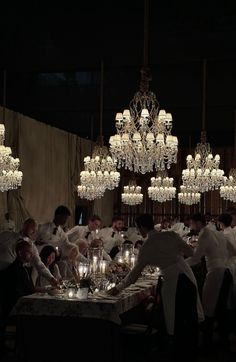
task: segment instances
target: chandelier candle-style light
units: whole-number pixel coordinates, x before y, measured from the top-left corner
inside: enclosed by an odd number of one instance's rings
[[[88,186],[78,185],[77,188],[78,196],[83,199],[88,199],[86,200],[92,201],[103,197],[105,192],[105,188],[101,185],[100,187]]]
[[[180,193],[178,193],[178,201],[183,204],[190,205],[196,204],[200,202],[201,196],[201,195],[198,191],[198,187],[192,186],[193,187],[188,187],[181,185],[180,188]]]
[[[171,200],[175,197],[176,192],[176,188],[174,187],[173,186],[173,178],[166,177],[162,178],[161,176],[156,176],[158,177],[152,177],[151,180],[151,185],[148,189],[148,195],[153,201],[164,202]]]
[[[171,113],[166,113],[165,109],[159,111],[159,104],[155,94],[149,90],[149,83],[151,80],[151,75],[148,66],[148,0],[145,1],[144,34],[144,64],[141,70],[141,76],[140,89],[135,94],[129,105],[129,109],[125,109],[122,113],[117,113],[115,118],[117,133],[109,138],[110,149],[113,159],[117,161],[117,168],[123,167],[128,170],[144,174],[151,171],[169,169],[172,163],[177,163],[178,140],[176,136],[171,135],[172,125],[173,122]]]
[[[137,205],[142,203],[143,199],[143,195],[141,192],[141,187],[134,184],[131,184],[127,186],[124,186],[124,191],[121,196],[122,202],[123,203],[132,206]]]

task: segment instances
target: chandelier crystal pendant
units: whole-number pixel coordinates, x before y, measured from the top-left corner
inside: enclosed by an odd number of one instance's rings
[[[174,187],[173,186],[173,178],[165,177],[160,176],[162,175],[157,175],[157,177],[152,177],[151,180],[151,186],[148,187],[148,195],[153,201],[164,202],[171,200],[176,197],[175,196],[176,192],[176,188]]]
[[[3,192],[14,189],[16,189],[21,186],[22,182],[23,173],[19,170],[20,162],[19,158],[15,158],[12,156],[12,152],[11,148],[4,145],[5,137],[5,128],[4,124],[0,124],[0,191]],[[3,102],[3,121],[5,124],[5,103],[6,97],[5,93],[6,85],[6,71],[4,71]]]
[[[183,204],[187,205],[191,205],[199,203],[201,199],[201,195],[198,191],[198,187],[192,186],[193,187],[188,187],[181,185],[180,188],[180,193],[178,193],[178,201]]]
[[[89,200],[93,200],[97,198],[101,198],[104,194],[106,189],[111,190],[118,187],[120,179],[120,173],[116,169],[116,163],[109,154],[108,148],[104,145],[102,133],[103,105],[103,61],[101,64],[101,85],[100,108],[100,135],[98,138],[97,143],[92,152],[92,157],[88,156],[84,158],[84,170],[80,172],[80,178],[81,184],[78,188],[78,194],[80,198],[84,198]]]
[[[141,71],[141,76],[140,89],[135,94],[129,105],[129,109],[125,109],[122,113],[117,113],[115,118],[117,133],[109,138],[110,149],[113,159],[117,161],[117,168],[123,167],[131,171],[144,174],[156,170],[162,170],[169,169],[172,163],[177,163],[178,141],[176,136],[171,135],[172,125],[173,122],[171,113],[166,113],[165,109],[159,111],[159,104],[155,94],[149,90],[149,83],[152,79],[148,65],[148,0],[145,0],[145,7],[144,30],[144,65]]]
[[[206,116],[206,60],[203,63],[203,98],[202,105],[203,103],[202,116],[202,123],[201,142],[197,144],[195,151],[195,156],[194,158],[189,154],[186,159],[187,163],[187,168],[182,171],[182,177],[183,185],[188,188],[193,186],[197,188],[198,192],[204,193],[205,192],[219,189],[221,185],[223,185],[225,181],[224,172],[223,170],[219,168],[220,164],[220,157],[218,154],[213,156],[210,144],[206,142],[205,120]]]
[[[122,203],[132,206],[134,206],[142,203],[143,199],[143,195],[141,192],[141,187],[136,185],[134,182],[131,182],[128,186],[124,186],[124,191],[121,196]]]

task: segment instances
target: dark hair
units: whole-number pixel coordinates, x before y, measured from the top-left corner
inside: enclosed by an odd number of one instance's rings
[[[226,213],[225,214],[221,214],[218,219],[219,222],[223,223],[226,227],[231,226],[232,221],[233,219],[231,215]]]
[[[61,205],[57,207],[55,211],[55,214],[53,215],[58,216],[70,216],[71,214],[70,210],[65,206]]]
[[[33,218],[29,218],[25,220],[23,224],[25,226],[31,224],[36,224],[36,222]]]
[[[135,248],[139,245],[141,245],[142,247],[143,243],[143,240],[137,240],[135,243]]]
[[[227,208],[225,212],[228,214],[232,215],[236,215],[236,208],[232,206],[231,206]]]
[[[56,255],[57,255],[56,251],[54,247],[50,245],[45,245],[47,246],[44,246],[40,253],[40,256],[41,260],[45,265],[46,267],[47,259],[52,253],[55,253],[55,258],[56,260]],[[53,262],[55,263],[52,263],[49,267],[50,272],[53,272],[53,269],[56,261]]]
[[[146,229],[150,230],[154,229],[154,223],[153,218],[151,214],[142,214],[138,216],[135,221],[136,221],[137,226],[140,227],[141,227],[141,226],[146,228]]]
[[[100,217],[97,215],[92,215],[89,219],[89,221],[93,222],[97,220],[100,221],[102,221]]]
[[[118,216],[114,216],[112,219],[112,223],[116,222],[117,221],[123,221],[122,217]]]
[[[124,244],[128,244],[132,245],[133,243],[133,242],[127,239],[122,243]]]
[[[28,241],[24,240],[22,240],[18,242],[15,249],[16,253],[17,253],[22,250],[26,247],[31,247],[31,245]]]
[[[205,215],[198,213],[197,213],[193,215],[189,218],[193,221],[196,222],[200,222],[205,225],[206,223]]]

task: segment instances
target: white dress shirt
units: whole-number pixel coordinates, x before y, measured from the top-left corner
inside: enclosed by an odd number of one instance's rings
[[[148,233],[148,237],[140,249],[137,262],[133,269],[116,288],[120,291],[136,281],[139,276],[146,265],[150,265],[159,267],[161,273],[164,277],[164,281],[162,289],[163,306],[167,330],[170,335],[173,335],[174,331],[175,309],[175,296],[179,273],[184,273],[194,284],[197,289],[197,284],[191,268],[185,262],[182,255],[188,256],[192,255],[192,250],[175,232],[170,232],[160,233],[154,229]],[[202,320],[203,316],[200,300],[198,297],[198,303],[199,319]]]
[[[214,317],[216,305],[217,303],[219,294],[227,264],[228,255],[227,246],[227,240],[223,233],[213,229],[209,224],[200,231],[197,245],[194,252],[193,256],[187,259],[187,261],[191,266],[200,263],[201,258],[205,256],[207,270],[208,272],[205,279],[203,290],[202,300],[204,311],[206,316],[210,317]]]
[[[143,240],[143,238],[137,229],[138,228],[133,227],[129,227],[126,233],[125,232],[125,236],[126,236],[128,240],[132,241],[133,245],[134,244],[139,240]]]
[[[103,241],[104,245],[104,250],[109,254],[113,247],[121,245],[124,241],[124,238],[122,237],[122,233],[119,232],[115,230],[111,227],[107,227],[100,230],[100,239]]]
[[[180,222],[175,223],[173,226],[172,226],[170,231],[174,231],[175,232],[182,238],[186,238],[187,234],[190,232],[190,228],[184,225],[184,223]]]
[[[28,237],[24,237],[19,233],[6,231],[1,233],[0,234],[0,270],[2,270],[12,263],[13,263],[16,257],[16,253],[15,249],[18,242],[19,242],[23,239],[27,241],[32,244],[33,250],[33,256],[30,263],[33,268],[34,266],[40,276],[41,275],[49,281],[53,276],[50,272],[42,262],[39,255],[38,250],[34,243]]]
[[[66,234],[60,225],[58,226],[55,225],[54,222],[50,222],[45,224],[39,225],[37,234],[36,239],[36,243],[44,245],[44,244],[48,244],[53,246],[54,247],[58,246],[62,252],[62,256],[67,256],[71,249],[71,248],[75,246],[75,244],[71,243],[68,239],[67,235]],[[85,259],[84,256],[82,256],[79,252],[79,256],[81,260],[81,261]]]
[[[76,243],[81,240],[87,241],[88,245],[95,239],[98,239],[100,235],[98,234],[100,234],[99,229],[97,233],[94,231],[90,231],[87,224],[87,226],[76,225],[78,226],[74,226],[73,228],[66,232],[66,234],[70,242],[75,243]]]

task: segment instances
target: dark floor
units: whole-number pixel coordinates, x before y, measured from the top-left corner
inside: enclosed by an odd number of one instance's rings
[[[211,361],[218,362],[236,362],[236,335],[231,335],[230,340],[231,341],[230,352],[226,352],[222,350],[217,341],[217,339],[215,339],[211,350],[204,354],[199,352],[197,355],[186,355],[184,350],[180,357],[174,356],[176,358],[171,357],[168,350],[153,349],[152,352],[143,349],[139,342],[133,348],[132,344],[128,345],[128,348],[124,351],[123,356],[124,356],[122,362],[167,362],[178,361],[199,362]],[[4,356],[0,357],[0,362],[18,362],[14,352],[9,350]],[[100,359],[99,357],[97,362],[102,361],[102,354]],[[75,362],[78,359],[74,359]],[[11,345],[8,346],[12,347]],[[101,350],[102,352],[102,345]],[[47,361],[46,360],[41,362]]]

